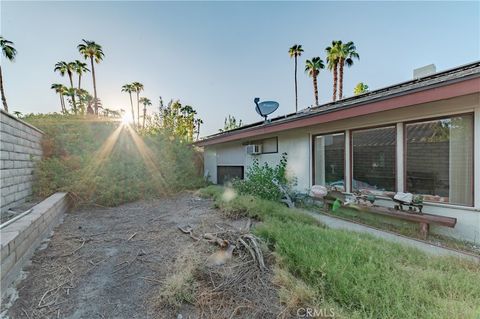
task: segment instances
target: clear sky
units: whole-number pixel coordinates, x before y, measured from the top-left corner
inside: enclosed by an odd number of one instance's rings
[[[480,59],[480,2],[175,2],[13,2],[1,1],[1,35],[15,43],[19,55],[14,63],[2,62],[5,89],[11,111],[32,112],[60,111],[58,96],[49,88],[52,83],[67,83],[67,78],[62,78],[52,70],[57,61],[80,59],[76,46],[83,38],[102,44],[106,57],[96,68],[98,93],[105,107],[129,109],[128,96],[120,92],[121,85],[134,81],[142,82],[145,86],[144,95],[153,101],[152,111],[158,107],[158,96],[165,99],[176,98],[195,107],[204,121],[201,135],[216,133],[223,125],[224,116],[231,114],[247,123],[261,120],[254,110],[253,97],[276,100],[281,104],[276,116],[294,111],[293,61],[288,57],[288,48],[295,43],[302,44],[306,53],[300,58],[299,79],[299,104],[301,109],[313,104],[312,80],[303,73],[304,59],[319,56],[325,60],[325,48],[333,40],[354,41],[361,58],[345,75],[345,96],[352,95],[354,85],[363,80],[372,90],[410,79],[414,68],[434,63],[440,71]],[[331,101],[333,76],[326,70],[319,75],[320,103]],[[85,88],[92,91],[92,80],[84,79]]]

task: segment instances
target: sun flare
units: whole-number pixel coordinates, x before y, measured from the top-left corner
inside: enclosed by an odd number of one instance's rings
[[[133,123],[133,119],[132,119],[131,115],[127,114],[124,114],[122,118],[122,125],[129,125]]]

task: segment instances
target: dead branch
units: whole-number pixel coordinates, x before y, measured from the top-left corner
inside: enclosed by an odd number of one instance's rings
[[[86,242],[86,240],[83,240],[82,244],[77,248],[71,252],[63,255],[60,257],[65,257],[70,256],[74,254],[84,246]]]
[[[258,263],[259,268],[263,271],[267,269],[265,265],[264,260],[263,254],[257,242],[257,238],[250,234],[244,234],[238,238],[238,240],[249,252],[255,262]]]
[[[137,232],[136,232],[130,236],[127,241],[129,241],[134,238],[137,234]]]
[[[203,238],[207,240],[210,243],[214,243],[223,248],[224,246],[225,248],[228,244],[228,241],[225,240],[218,237],[212,233],[205,233],[203,236]]]
[[[187,234],[189,234],[190,237],[195,240],[198,241],[201,239],[193,235],[193,228],[191,226],[187,226],[187,228],[185,229],[181,228],[183,227],[178,226],[178,229],[184,233]]]

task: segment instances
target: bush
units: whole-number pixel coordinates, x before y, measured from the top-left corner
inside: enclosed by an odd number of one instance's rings
[[[281,185],[287,192],[291,192],[291,188],[296,184],[294,179],[289,180],[286,175],[287,161],[287,154],[283,153],[279,164],[272,168],[267,162],[260,166],[258,159],[254,159],[253,164],[248,169],[246,173],[246,178],[243,180],[233,180],[233,187],[241,194],[247,194],[254,195],[267,200],[279,201],[285,196],[278,185]]]
[[[88,120],[78,116],[42,115],[30,115],[24,119],[45,132],[43,143],[44,156],[37,164],[35,172],[34,194],[40,197],[45,197],[57,191],[65,191],[70,192],[83,203],[92,203],[108,206],[113,206],[132,201],[157,197],[188,189],[196,188],[203,185],[201,174],[192,163],[195,163],[196,152],[189,144],[161,132],[139,135],[116,121],[96,119]]]

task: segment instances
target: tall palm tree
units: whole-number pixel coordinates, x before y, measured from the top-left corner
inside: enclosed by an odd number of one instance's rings
[[[73,74],[75,71],[75,66],[76,68],[75,62],[69,62],[61,61],[57,63],[56,62],[54,70],[55,72],[59,72],[61,76],[65,76],[65,74],[67,74],[69,78],[70,86],[71,89],[74,89],[73,78]],[[77,113],[77,110],[75,96],[71,96],[73,109],[75,114]]]
[[[338,56],[339,60],[338,62],[339,66],[339,99],[343,99],[343,83],[344,65],[350,67],[354,64],[353,59],[360,59],[359,55],[356,51],[356,47],[352,41],[350,41],[342,45],[340,41],[339,54]]]
[[[75,71],[78,76],[78,88],[80,91],[81,87],[81,79],[83,74],[88,72],[91,71],[87,68],[87,64],[78,60],[75,60]]]
[[[333,72],[333,100],[335,103],[337,95],[338,75],[339,50],[339,49],[341,45],[341,41],[332,41],[332,45],[328,47],[325,49],[327,54],[326,60],[327,62],[327,68],[331,71]]]
[[[103,60],[104,54],[101,46],[93,41],[88,41],[83,38],[83,42],[76,47],[85,59],[90,59],[94,90],[94,96],[95,114],[98,115],[98,108],[99,108],[97,95],[96,80],[95,72],[94,63],[99,63]]]
[[[67,113],[67,110],[65,104],[64,96],[68,89],[62,84],[52,84],[50,89],[54,89],[56,93],[60,95],[61,111],[63,113]]]
[[[304,51],[302,47],[302,45],[294,44],[289,50],[289,54],[290,58],[294,58],[295,64],[295,72],[294,76],[295,80],[295,103],[296,113],[298,110],[298,101],[297,82],[297,59]]]
[[[8,60],[13,62],[17,53],[17,50],[13,47],[14,43],[12,42],[7,40],[1,36],[0,37],[0,44],[3,56]],[[3,81],[2,71],[0,65],[0,88],[2,99],[3,106],[5,111],[8,112],[8,107],[5,94],[4,92]]]
[[[315,105],[318,106],[318,91],[317,78],[320,72],[320,69],[324,69],[325,67],[323,60],[319,57],[315,57],[310,60],[306,60],[305,73],[306,71],[308,75],[313,78],[314,93],[315,99]]]
[[[196,133],[196,140],[200,139],[199,138],[201,124],[203,124],[203,122],[200,118],[196,118],[198,119],[195,119]]]
[[[138,82],[133,82],[132,85],[134,88],[135,93],[136,91],[137,99],[137,124],[139,128],[140,126],[139,107],[140,103],[139,98],[140,100],[139,96],[140,92],[144,90],[144,85]]]
[[[143,110],[143,121],[142,128],[145,128],[145,124],[146,116],[147,106],[151,106],[152,105],[151,101],[147,98],[146,97],[142,97],[141,99],[140,97],[140,103],[142,103],[144,107]]]
[[[132,96],[132,92],[135,92],[135,87],[132,85],[134,84],[125,84],[124,86],[123,84],[121,91],[129,94],[131,107],[132,118],[133,124],[135,121],[135,117],[133,103]]]

